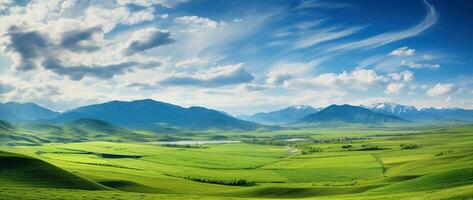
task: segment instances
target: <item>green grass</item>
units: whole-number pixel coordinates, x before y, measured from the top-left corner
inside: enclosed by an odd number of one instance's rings
[[[326,129],[302,130],[288,130],[269,132],[250,132],[246,133],[226,132],[195,134],[178,134],[173,137],[189,138],[206,140],[214,135],[232,140],[244,138],[282,140],[293,137],[313,138],[319,151],[302,154],[302,145],[291,143],[285,146],[260,145],[243,143],[202,145],[203,148],[186,148],[161,146],[146,142],[133,141],[113,142],[109,141],[95,142],[39,143],[34,146],[0,146],[0,199],[148,199],[263,199],[267,198],[338,199],[472,199],[473,191],[473,125],[448,125],[442,126],[411,126],[382,128],[378,127],[349,127]],[[360,151],[364,146],[377,146],[380,150]],[[402,149],[400,144],[410,144],[418,148]],[[145,131],[136,131],[137,134],[143,134],[152,139],[152,134]],[[251,184],[232,184],[237,180]],[[15,129],[5,134],[14,135]],[[351,148],[342,148],[350,144]],[[20,127],[16,130],[25,130]]]
[[[38,188],[66,188],[71,189],[94,190],[99,190],[108,189],[101,185],[68,172],[44,161],[21,155],[4,152],[0,152],[0,187]]]

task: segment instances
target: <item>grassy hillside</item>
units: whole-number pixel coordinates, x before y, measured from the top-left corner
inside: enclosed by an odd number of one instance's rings
[[[473,125],[450,126],[369,128],[365,127],[332,129],[300,130],[290,130],[254,133],[219,133],[219,137],[243,140],[239,143],[228,144],[174,145],[163,145],[152,143],[81,142],[73,143],[57,143],[34,146],[24,146],[0,147],[6,151],[17,152],[36,162],[43,160],[56,165],[53,169],[61,171],[45,170],[61,176],[83,177],[80,183],[55,185],[38,182],[33,184],[25,180],[34,180],[39,178],[20,170],[20,167],[13,167],[17,172],[27,174],[21,179],[2,179],[8,186],[0,185],[0,193],[10,198],[34,199],[34,195],[22,189],[26,186],[35,190],[46,199],[54,199],[59,195],[72,199],[90,198],[121,199],[261,199],[269,198],[282,199],[292,198],[315,199],[467,199],[473,197]],[[191,139],[206,139],[216,135],[209,133],[199,135],[186,135]],[[89,191],[89,183],[96,186],[110,188],[108,191]],[[74,190],[75,184],[87,186]],[[55,190],[44,191],[43,187],[51,187]]]
[[[36,159],[31,157],[0,151],[0,187],[27,188],[57,188],[70,189],[93,190],[101,190],[106,189],[106,187],[75,175],[65,170],[54,166],[44,161]]]

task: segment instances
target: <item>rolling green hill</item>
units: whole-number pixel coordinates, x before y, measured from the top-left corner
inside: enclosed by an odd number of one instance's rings
[[[44,161],[36,159],[31,157],[0,151],[0,187],[36,188],[56,188],[69,189],[92,190],[104,190],[108,188],[101,185],[73,174],[60,168],[54,166]]]

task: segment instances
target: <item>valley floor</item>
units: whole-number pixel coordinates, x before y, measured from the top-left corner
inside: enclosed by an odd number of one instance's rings
[[[284,199],[290,198],[313,199],[473,199],[473,125],[459,125],[442,128],[414,128],[410,127],[383,129],[375,128],[278,131],[259,133],[254,132],[241,134],[252,139],[237,143],[189,145],[169,145],[146,143],[87,142],[71,143],[50,143],[33,146],[0,146],[0,199],[219,199],[263,199],[267,198]],[[221,133],[231,138],[236,133]]]

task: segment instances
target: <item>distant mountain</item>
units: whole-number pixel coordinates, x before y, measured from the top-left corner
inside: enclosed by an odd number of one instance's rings
[[[269,112],[262,112],[249,116],[239,116],[239,118],[250,121],[266,124],[272,124],[270,125],[279,124],[286,124],[294,122],[301,118],[319,111],[319,109],[316,109],[310,106],[303,105],[299,105],[297,106],[293,106],[285,108],[280,110]]]
[[[365,107],[370,110],[374,112],[383,114],[392,115],[411,121],[418,121],[416,122],[425,121],[440,121],[445,120],[444,118],[436,114],[428,112],[421,110],[419,110],[413,106],[410,106],[393,103],[377,103]]]
[[[377,113],[371,111],[363,107],[358,106],[344,105],[332,105],[316,113],[304,117],[297,122],[300,123],[344,123],[367,124],[373,124],[394,123],[398,123],[409,122],[401,118],[395,116]]]
[[[0,119],[14,122],[25,121],[31,121],[41,119],[49,119],[58,116],[60,113],[53,111],[33,103],[20,103],[8,102],[6,103],[0,103]]]
[[[216,129],[239,130],[254,130],[262,126],[252,122],[240,120],[227,115],[219,111],[214,110],[201,107],[193,107],[185,108],[175,105],[163,102],[156,101],[149,99],[128,102],[122,101],[113,101],[105,103],[81,107],[61,114],[48,122],[65,122],[85,118],[95,119],[105,121],[119,126],[133,128],[157,129],[165,127],[170,127],[190,129]]]
[[[473,121],[473,110],[464,109],[458,108],[425,108],[420,110],[421,111],[429,113],[440,116],[443,118],[448,119],[466,121]]]

